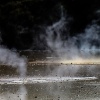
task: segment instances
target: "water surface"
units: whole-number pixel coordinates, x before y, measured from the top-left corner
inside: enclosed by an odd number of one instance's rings
[[[35,63],[37,64],[29,64],[27,67],[27,72],[25,77],[20,77],[17,68],[14,68],[10,66],[5,65],[1,65],[0,68],[0,100],[100,100],[100,81],[99,77],[100,69],[100,65],[65,65],[61,64],[55,65],[41,64]],[[44,53],[44,54],[34,53],[34,51],[32,56],[30,53],[29,59],[30,57],[29,61],[32,61],[33,58],[35,62],[38,58],[40,60],[44,60],[48,56],[48,59],[52,59],[50,57]],[[41,54],[41,56],[39,55]],[[34,58],[33,56],[34,54]]]

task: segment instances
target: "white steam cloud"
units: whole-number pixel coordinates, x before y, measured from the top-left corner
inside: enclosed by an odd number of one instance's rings
[[[100,34],[99,36],[100,31],[98,30],[100,30],[100,26],[99,26],[96,24],[88,25],[84,31],[84,32],[79,34],[76,36],[70,37],[66,39],[62,37],[63,31],[64,33],[66,29],[67,30],[66,27],[68,24],[65,19],[64,16],[61,16],[61,19],[57,22],[52,25],[47,27],[46,30],[46,34],[45,39],[49,48],[53,51],[53,55],[55,55],[59,57],[61,61],[67,61],[69,60],[73,62],[76,61],[76,64],[79,60],[80,61],[84,63],[84,60],[88,60],[87,61],[91,59],[91,60],[97,58],[97,54],[99,57],[100,53]],[[79,69],[80,71],[80,66],[72,67],[75,65],[72,65],[65,67],[62,68],[63,65],[60,65],[62,66],[56,68],[52,71],[52,75],[55,75],[56,74],[61,76],[65,74],[71,75],[71,76],[75,75],[75,72],[76,74]],[[88,71],[93,72],[92,70],[96,67],[94,66],[92,66],[92,67],[88,69]],[[68,35],[67,33],[68,31],[66,31],[66,35]]]
[[[8,65],[13,67],[17,68],[18,71],[21,77],[24,77],[26,74],[27,69],[26,71],[27,64],[27,59],[24,57],[20,57],[18,53],[17,55],[17,53],[10,50],[4,47],[0,47],[0,64]]]
[[[86,57],[90,58],[95,55],[98,51],[99,53],[100,39],[99,33],[100,28],[99,26],[95,24],[91,25],[90,25],[86,28],[84,32],[78,35],[67,39],[68,40],[63,40],[63,38],[61,36],[66,27],[65,28],[66,22],[64,17],[63,17],[60,19],[61,20],[55,23],[51,26],[48,26],[46,29],[46,39],[45,37],[47,44],[51,50],[55,51],[55,52],[59,57],[63,57],[64,60],[64,58],[68,59],[83,58],[88,58]],[[66,34],[67,36],[67,33]]]

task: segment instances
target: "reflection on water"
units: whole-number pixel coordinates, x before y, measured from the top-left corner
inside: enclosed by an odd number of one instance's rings
[[[31,77],[26,83],[22,82],[21,84],[17,83],[16,84],[17,80],[19,82],[21,82],[20,78],[19,77],[18,79],[18,74],[16,69],[12,69],[8,67],[8,70],[4,70],[2,69],[8,66],[2,67],[0,69],[2,73],[1,72],[0,87],[0,100],[100,100],[100,83],[98,75],[100,70],[99,69],[99,65],[97,66],[88,66],[84,65],[86,66],[79,65],[81,66],[71,65],[49,65],[50,66],[45,65],[41,65],[35,64],[37,65],[32,65],[28,66],[27,70],[27,77]],[[12,84],[8,84],[7,80],[15,80],[15,81],[15,83]],[[1,84],[3,81],[4,83],[5,84]],[[70,78],[67,77],[71,76],[70,77]],[[90,77],[90,79],[87,78]],[[97,77],[97,79],[94,78]],[[3,79],[5,80],[1,81]],[[5,78],[3,77],[6,76]],[[7,77],[6,75],[7,73]],[[15,77],[16,75],[16,79]],[[37,76],[37,80],[36,78]],[[73,81],[72,79],[73,77]],[[24,81],[26,81],[25,79]],[[80,79],[77,79],[78,78]],[[38,82],[35,82],[36,81]],[[42,81],[44,82],[41,82]],[[18,80],[19,79],[19,81]]]
[[[39,83],[35,84],[17,85],[10,85],[4,84],[6,85],[0,85],[0,100],[100,100],[100,85],[99,81],[78,81],[70,82],[66,81],[68,82],[63,82],[55,83],[57,82],[49,83]]]
[[[9,85],[11,86],[7,85],[3,85],[1,86],[0,87],[1,91],[0,92],[0,100],[27,100],[27,91],[25,86],[23,85],[19,86]]]

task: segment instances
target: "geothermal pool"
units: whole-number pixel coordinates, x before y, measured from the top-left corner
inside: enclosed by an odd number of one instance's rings
[[[100,65],[96,63],[96,64],[91,62],[87,63],[69,63],[66,64],[61,62],[59,63],[53,63],[50,61],[55,61],[51,59],[53,58],[40,52],[38,53],[34,53],[33,51],[33,54],[28,53],[28,60],[29,58],[26,75],[23,77],[21,77],[19,72],[18,69],[10,66],[4,65],[0,65],[0,100],[100,100]],[[48,63],[48,61],[51,62],[52,63]]]
[[[51,78],[48,80],[48,78],[41,79],[39,78],[30,80],[34,82],[27,82],[27,81],[15,78],[10,78],[6,80],[1,80],[4,82],[0,82],[0,100],[99,100],[100,98],[100,81],[94,77],[83,78],[81,77],[77,78],[76,77],[72,78],[65,78],[63,81],[63,78],[59,79]],[[5,82],[4,83],[4,84],[1,83]],[[46,83],[45,81],[46,79]]]

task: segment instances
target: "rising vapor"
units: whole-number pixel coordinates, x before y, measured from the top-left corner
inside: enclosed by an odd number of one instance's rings
[[[27,59],[24,57],[20,57],[20,55],[19,54],[4,47],[0,46],[0,64],[2,64],[10,66],[17,68],[18,71],[21,77],[25,77],[27,69],[26,66],[27,68]]]
[[[66,38],[68,39],[62,38],[63,31],[64,33],[66,29],[66,36],[69,35],[68,32],[67,27],[69,22],[67,20],[64,16],[61,16],[61,19],[57,22],[51,25],[46,27],[45,30],[46,35],[44,36],[48,47],[53,51],[53,53],[52,55],[56,56],[61,59],[57,61],[62,63],[69,64],[81,64],[88,63],[86,64],[93,63],[99,63],[100,65],[100,57],[99,59],[100,51],[100,34],[99,36],[100,30],[100,26],[99,26],[95,23],[90,24],[85,28],[84,32],[78,34],[77,36],[70,37]],[[64,73],[69,75],[69,73],[71,73],[70,75],[75,75],[80,69],[80,65],[77,65],[76,67],[73,65],[69,65],[66,67],[61,68],[62,64],[61,66],[54,69],[52,72],[53,74],[51,75],[60,75],[60,76],[64,75]],[[92,70],[94,70],[96,68],[94,64],[91,68],[88,69],[88,71],[93,72]],[[54,60],[56,60],[55,58]]]

